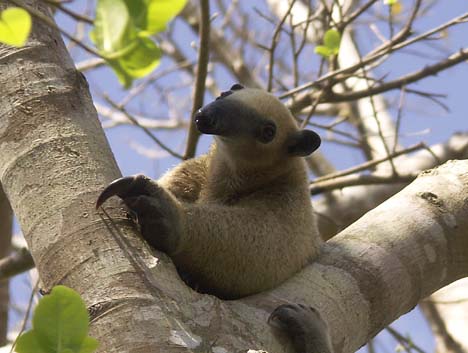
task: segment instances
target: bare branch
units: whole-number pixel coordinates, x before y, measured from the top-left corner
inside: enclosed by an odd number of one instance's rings
[[[104,59],[100,58],[91,58],[84,60],[75,64],[78,71],[85,72],[102,66],[106,65],[106,61]]]
[[[280,33],[287,18],[290,14],[292,8],[296,0],[292,0],[289,5],[288,9],[277,25],[272,36],[270,48],[268,49],[269,53],[268,79],[267,90],[270,91],[272,90],[273,77],[274,73],[274,55],[279,38]]]
[[[396,89],[400,89],[409,84],[420,80],[429,76],[432,76],[446,69],[456,65],[468,59],[468,49],[462,49],[457,53],[453,54],[445,59],[435,64],[427,66],[424,68],[415,72],[405,75],[397,79],[368,89],[346,93],[333,93],[328,97],[322,98],[326,102],[340,102],[351,101],[377,94]]]
[[[17,251],[14,251],[8,256],[4,258],[0,259],[0,280],[4,280],[7,279],[34,268],[35,265],[32,256],[27,248],[23,248]]]
[[[262,86],[261,82],[252,74],[251,69],[247,67],[243,57],[239,55],[238,51],[233,48],[220,31],[214,28],[210,28],[210,48],[216,56],[221,62],[237,79],[248,87],[261,88]],[[198,32],[200,23],[194,14],[196,13],[196,7],[189,1],[181,14],[186,20],[193,30]]]
[[[67,8],[60,2],[59,2],[52,0],[43,0],[47,3],[58,9],[69,16],[78,21],[83,22],[89,24],[94,24],[94,20],[93,19],[81,14],[79,14]]]
[[[428,353],[422,349],[413,342],[399,333],[399,332],[391,327],[392,326],[386,326],[386,331],[390,333],[404,348],[407,352],[411,352],[414,349],[416,352],[421,353]]]
[[[188,134],[187,143],[183,159],[188,159],[194,157],[196,149],[196,147],[200,134],[196,128],[193,118],[197,110],[200,109],[203,104],[205,89],[205,85],[207,74],[207,68],[209,59],[210,33],[210,15],[209,0],[200,0],[200,23],[201,21],[199,32],[200,42],[198,54],[197,74],[196,76],[192,110],[190,117],[191,119]]]
[[[389,174],[391,175],[349,175],[347,176],[315,183],[314,181],[310,186],[310,191],[311,195],[316,195],[322,193],[331,191],[336,189],[340,189],[352,186],[369,185],[384,184],[407,183],[412,181],[418,176],[418,172],[413,174],[399,175]]]
[[[352,13],[344,18],[340,24],[338,26],[339,30],[342,32],[346,26],[353,22],[362,14],[378,1],[379,0],[369,0],[369,1],[356,10]]]
[[[420,302],[419,306],[428,320],[437,342],[438,340],[443,348],[444,346],[444,352],[451,353],[466,353],[462,346],[454,338],[450,333],[440,313],[435,304],[440,304],[439,302],[435,302],[432,300],[424,300]]]
[[[379,159],[368,161],[357,166],[344,170],[315,179],[313,183],[318,183],[327,180],[333,179],[344,176],[359,172],[365,170],[370,169],[379,164],[393,158],[419,150],[426,147],[424,143],[420,143],[400,151],[395,152],[385,157]]]
[[[187,127],[187,123],[185,121],[174,118],[151,118],[138,115],[130,114],[138,123],[138,126],[144,127],[148,129],[169,130],[185,128]],[[110,128],[115,127],[120,125],[133,124],[121,110],[116,110],[105,106],[98,103],[94,103],[97,111],[101,117],[108,119],[108,120],[102,122],[103,128]]]
[[[403,42],[398,43],[389,48],[387,44],[377,48],[365,56],[362,61],[353,65],[330,72],[326,74],[314,81],[302,85],[282,94],[279,98],[286,98],[296,94],[306,89],[311,88],[320,87],[323,82],[332,78],[338,81],[340,80],[340,75],[344,75],[352,73],[385,55],[389,54],[428,37],[429,37],[435,33],[440,32],[452,26],[465,22],[468,18],[468,12],[449,21],[442,25],[428,31],[418,36]],[[306,93],[296,97],[295,101],[294,109],[300,109],[310,104],[312,97],[309,97],[310,93]]]
[[[173,156],[179,159],[183,159],[183,156],[175,152],[164,144],[164,143],[155,136],[145,127],[139,124],[138,120],[133,117],[132,115],[127,112],[125,108],[120,105],[117,104],[111,100],[108,96],[104,96],[104,98],[114,109],[119,110],[124,114],[126,118],[132,122],[132,123],[140,128],[157,144],[164,150]]]

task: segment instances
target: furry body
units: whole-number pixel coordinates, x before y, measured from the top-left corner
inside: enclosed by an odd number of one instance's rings
[[[213,146],[207,154],[181,163],[157,181],[141,176],[123,178],[110,185],[102,194],[98,204],[113,195],[119,195],[136,215],[143,236],[150,245],[167,253],[173,260],[180,273],[188,275],[189,283],[195,283],[198,289],[225,299],[235,299],[273,288],[292,276],[317,256],[320,239],[316,226],[309,195],[306,165],[302,157],[311,153],[320,145],[320,137],[311,131],[300,130],[288,109],[274,96],[262,90],[245,88],[235,84],[231,90],[200,110],[195,117],[199,132],[215,135]]]
[[[311,153],[320,146],[320,137],[310,130],[299,130],[292,115],[278,99],[262,90],[244,88],[237,84],[214,101],[203,108],[194,116],[199,132],[215,135],[214,143],[207,154],[181,163],[156,181],[140,175],[118,179],[109,185],[98,198],[97,208],[110,197],[116,195],[122,199],[135,217],[142,235],[150,245],[169,254],[186,283],[199,290],[226,299],[236,299],[276,287],[316,258],[321,240],[316,226],[309,193],[306,166],[302,157]],[[326,323],[315,309],[298,304],[280,305],[270,316],[269,323],[289,335],[297,353],[333,352]]]

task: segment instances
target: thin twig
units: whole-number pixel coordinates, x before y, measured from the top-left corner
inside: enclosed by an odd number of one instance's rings
[[[249,87],[256,88],[262,88],[263,85],[254,74],[252,70],[246,64],[244,58],[236,47],[234,47],[231,41],[225,37],[224,33],[216,28],[210,28],[210,50],[216,58],[218,60],[236,77],[238,81]],[[200,30],[200,19],[195,15],[197,11],[190,0],[185,7],[181,14],[193,30],[199,32]]]
[[[397,175],[365,175],[353,174],[338,178],[316,183],[312,182],[309,188],[311,195],[316,195],[322,193],[331,191],[337,189],[341,189],[345,187],[367,185],[383,184],[400,183],[406,183],[414,180],[418,176],[417,172],[413,174]]]
[[[417,71],[410,73],[392,81],[367,89],[346,93],[332,93],[330,97],[325,97],[329,99],[324,99],[324,102],[331,102],[338,103],[336,102],[354,101],[358,99],[400,88],[409,84],[420,80],[429,76],[432,76],[446,69],[456,65],[468,59],[468,48],[465,48],[441,61],[435,64],[427,66]]]
[[[363,13],[375,3],[380,0],[371,0],[359,8],[354,11],[353,13],[348,16],[346,16],[340,24],[338,24],[339,31],[342,32],[345,28],[347,26],[351,23],[352,23]]]
[[[191,115],[190,116],[191,120],[188,133],[187,143],[183,159],[193,158],[195,154],[198,141],[200,134],[195,125],[193,118],[196,112],[202,107],[205,90],[205,86],[207,74],[207,68],[209,60],[210,44],[210,14],[209,0],[200,0],[200,25],[199,32],[200,42],[199,46],[197,70]]]
[[[400,92],[400,96],[399,100],[397,117],[396,122],[395,129],[395,133],[393,146],[392,153],[395,153],[397,147],[399,134],[403,110],[405,94],[406,88],[405,90],[405,86],[403,86]]]
[[[315,112],[317,108],[317,107],[320,103],[320,101],[325,92],[327,88],[322,88],[318,95],[316,100],[315,100],[307,117],[303,121],[301,125],[301,129],[303,129],[309,122],[312,116]]]
[[[293,6],[296,0],[292,0],[289,5],[288,9],[280,21],[277,25],[273,34],[269,51],[269,59],[268,74],[268,78],[267,91],[271,92],[272,87],[274,72],[274,54],[278,43],[279,35],[287,18],[290,14]]]
[[[412,89],[405,88],[406,92],[406,93],[413,94],[417,95],[430,100],[434,103],[441,107],[445,112],[449,113],[450,109],[447,104],[443,103],[438,97],[445,98],[447,98],[447,95],[445,94],[436,93],[426,92],[420,90]]]
[[[141,129],[157,144],[164,150],[173,156],[179,159],[183,159],[183,156],[174,151],[168,147],[161,141],[155,136],[154,136],[150,130],[140,124],[137,119],[136,119],[130,114],[129,114],[123,106],[117,104],[111,100],[108,96],[104,95],[104,98],[113,108],[118,110],[122,112],[127,118],[129,120],[135,125],[139,127]]]
[[[144,91],[146,88],[148,86],[167,75],[192,66],[193,64],[190,62],[181,62],[172,67],[170,67],[164,70],[158,70],[154,72],[148,76],[137,85],[131,89],[129,93],[120,101],[119,105],[123,106],[127,105],[130,101]]]
[[[406,41],[396,44],[389,48],[385,45],[377,48],[365,56],[362,61],[348,67],[333,71],[326,74],[311,82],[306,83],[282,94],[279,99],[286,98],[307,89],[316,87],[325,81],[334,78],[339,80],[339,75],[351,73],[376,60],[383,56],[387,55],[414,43],[446,29],[449,27],[462,23],[468,18],[468,13],[464,13],[464,14],[453,19],[440,26],[430,30],[420,35]],[[386,47],[387,51],[382,50]]]
[[[26,327],[27,322],[30,315],[31,309],[32,311],[33,300],[38,288],[39,284],[39,280],[37,280],[31,292],[26,311],[20,330],[12,345],[10,352],[11,353],[13,353],[18,339],[24,331]]]
[[[388,145],[387,141],[384,136],[382,129],[381,122],[379,118],[377,109],[375,103],[374,97],[372,94],[369,98],[370,103],[372,110],[372,114],[374,119],[377,126],[377,130],[386,154],[389,156],[391,155],[390,149]],[[364,79],[369,90],[371,87],[370,83],[368,79],[368,75],[366,70],[363,66],[362,71],[364,75]],[[392,158],[390,156],[389,160],[392,170],[394,174],[397,174],[397,170],[395,166]]]
[[[423,149],[427,146],[423,143],[420,143],[405,149],[398,151],[394,152],[387,156],[377,159],[365,162],[357,166],[318,178],[314,180],[314,183],[322,182],[323,181],[337,178],[356,173],[365,170],[370,169],[377,165],[390,159],[391,158],[395,158],[401,155],[408,154],[421,149]]]
[[[416,345],[409,339],[400,334],[398,331],[389,326],[388,326],[384,329],[387,331],[399,342],[407,349],[413,349],[420,353],[427,353],[423,349]]]
[[[336,129],[327,125],[323,125],[318,123],[312,122],[309,121],[308,125],[321,129],[327,130],[338,135],[340,135],[348,138],[354,141],[358,144],[361,144],[361,141],[356,137],[352,134],[348,132]]]
[[[74,19],[78,21],[93,25],[95,21],[91,18],[84,15],[79,14],[67,8],[60,2],[49,0],[42,0],[45,2],[60,10]]]

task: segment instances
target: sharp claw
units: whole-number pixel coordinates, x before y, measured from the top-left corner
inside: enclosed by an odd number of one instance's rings
[[[121,198],[125,197],[134,183],[138,178],[135,176],[128,176],[130,177],[125,177],[117,179],[110,183],[102,192],[99,196],[96,202],[96,210],[106,201],[113,196],[117,196]]]

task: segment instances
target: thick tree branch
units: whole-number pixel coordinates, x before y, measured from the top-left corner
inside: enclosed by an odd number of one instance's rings
[[[468,162],[451,163],[442,168],[426,173],[405,190],[364,217],[322,247],[322,253],[315,263],[275,290],[238,301],[222,302],[211,296],[197,294],[183,285],[170,261],[162,254],[149,251],[126,218],[120,204],[110,202],[107,208],[122,234],[112,234],[93,208],[97,195],[107,183],[120,175],[103,135],[84,80],[74,69],[58,34],[36,23],[27,49],[3,48],[0,52],[0,74],[5,83],[4,94],[0,95],[0,177],[26,237],[46,290],[59,283],[71,286],[81,293],[92,314],[92,335],[101,341],[101,352],[147,352],[244,351],[250,348],[263,348],[273,352],[291,351],[272,332],[265,322],[273,307],[285,302],[302,302],[317,307],[329,322],[336,352],[352,352],[396,318],[410,309],[424,296],[458,278],[468,275],[468,223],[465,207],[468,190]]]

